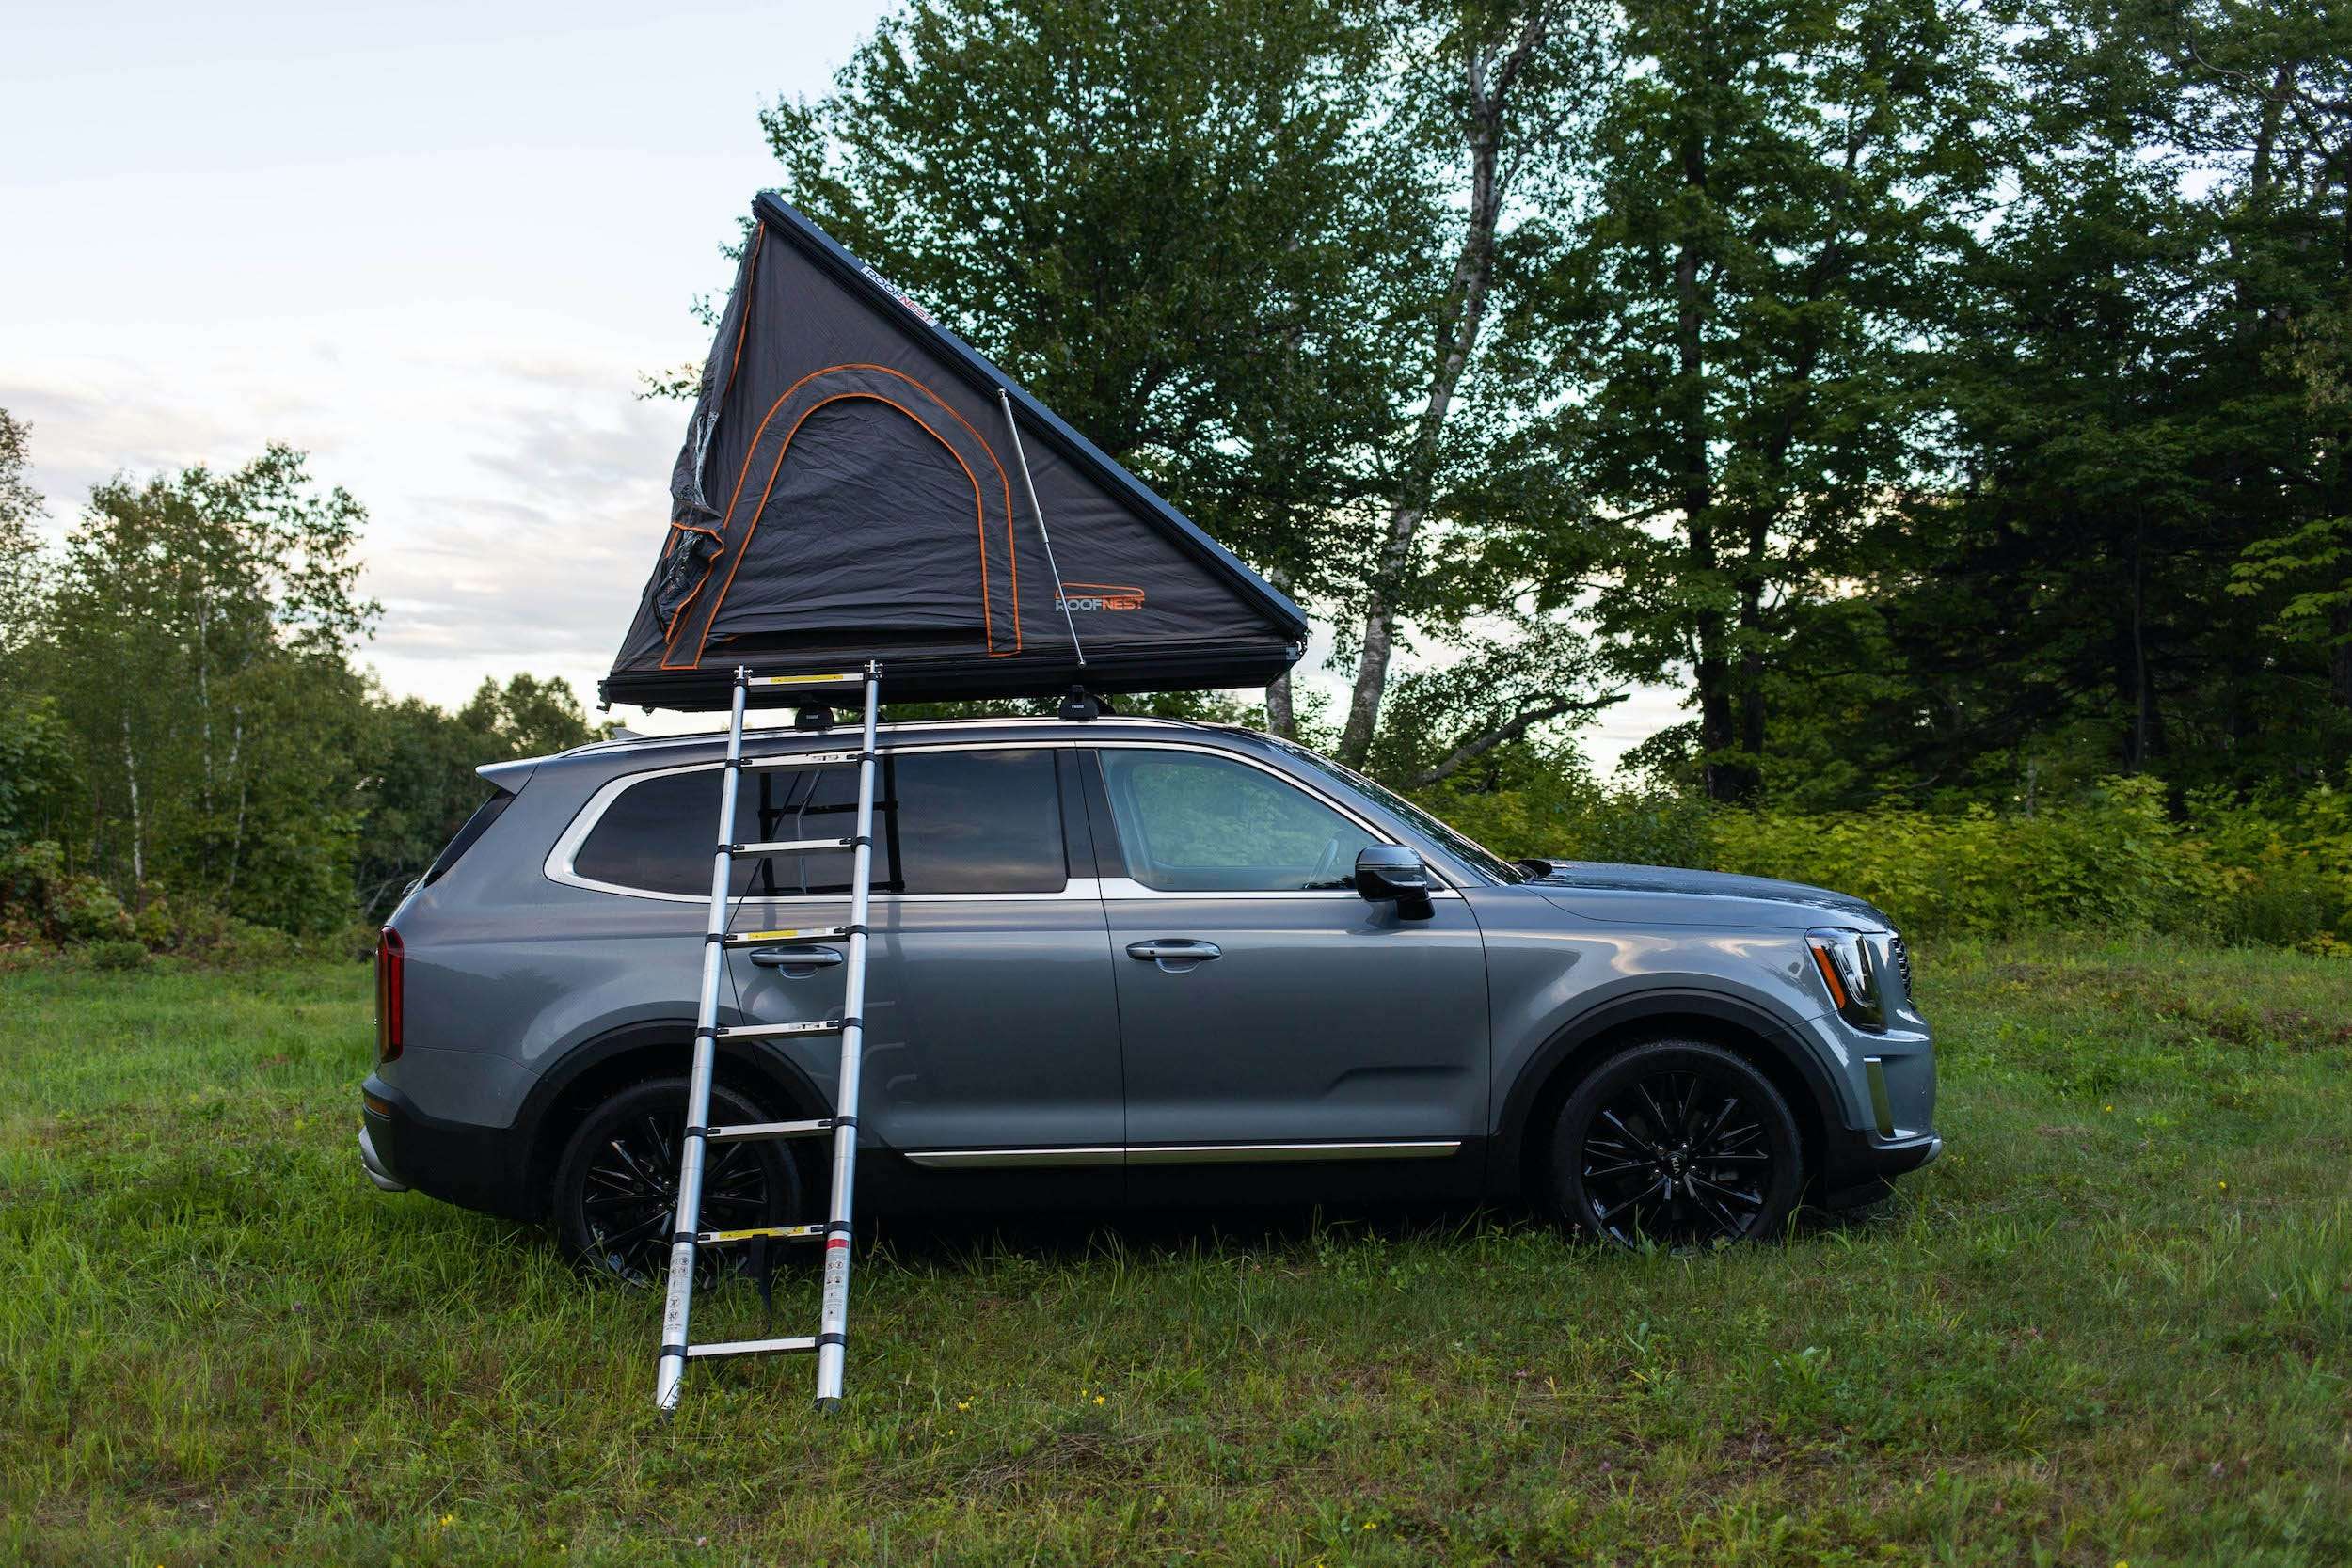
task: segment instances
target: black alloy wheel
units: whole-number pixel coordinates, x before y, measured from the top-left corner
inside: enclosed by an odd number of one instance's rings
[[[1795,1122],[1780,1094],[1756,1068],[1727,1050],[1694,1042],[1659,1041],[1637,1046],[1610,1058],[1571,1094],[1562,1112],[1552,1149],[1555,1193],[1568,1219],[1588,1233],[1620,1245],[1685,1248],[1769,1238],[1780,1232],[1800,1191],[1802,1151]]]
[[[558,1165],[552,1207],[563,1247],[591,1272],[634,1286],[650,1286],[666,1272],[675,1208],[687,1092],[685,1080],[645,1082],[625,1089],[593,1109],[576,1131]],[[766,1142],[713,1144],[708,1147],[699,1228],[719,1230],[793,1223],[802,1203],[798,1170],[777,1144]],[[714,1085],[710,1112],[714,1126],[771,1120],[736,1092]],[[698,1279],[714,1279],[722,1267],[745,1267],[751,1249],[732,1246],[697,1249]]]

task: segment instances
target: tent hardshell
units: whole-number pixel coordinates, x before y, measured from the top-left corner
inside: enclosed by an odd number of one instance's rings
[[[672,482],[671,525],[603,693],[607,701],[691,710],[726,705],[738,665],[763,675],[830,673],[881,660],[886,696],[898,701],[1057,694],[1076,684],[1097,692],[1263,687],[1284,672],[1303,650],[1306,622],[1291,601],[778,197],[762,193]]]

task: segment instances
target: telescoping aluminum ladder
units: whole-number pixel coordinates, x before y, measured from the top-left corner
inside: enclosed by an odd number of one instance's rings
[[[743,1355],[811,1353],[817,1355],[817,1400],[827,1410],[843,1395],[854,1169],[872,862],[880,665],[868,663],[862,673],[755,677],[739,667],[735,675],[687,1110],[657,1379],[657,1403],[664,1413],[676,1407],[689,1361]],[[694,1343],[689,1332],[697,1248],[770,1241],[821,1241],[824,1252],[818,1328],[812,1336]],[[834,1138],[829,1214],[823,1223],[716,1231],[699,1229],[706,1151],[709,1144],[826,1136]],[[708,1126],[716,1050],[727,1040],[834,1034],[841,1037],[835,1114],[816,1120]],[[721,1026],[717,1016],[727,949],[791,939],[844,939],[848,946],[842,1015],[830,1021]],[[846,848],[854,852],[848,924],[820,929],[732,933],[729,895],[735,861]],[[747,768],[834,766],[853,758],[859,767],[854,836],[776,842],[734,841],[739,783]],[[748,760],[741,754],[747,698],[751,687],[853,688],[863,685],[862,745],[856,752],[803,753]]]

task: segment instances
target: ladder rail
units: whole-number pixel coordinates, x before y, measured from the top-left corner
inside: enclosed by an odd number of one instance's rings
[[[880,664],[866,666],[852,883],[835,1111],[832,1190],[825,1242],[817,1354],[817,1399],[820,1410],[838,1405],[844,1383],[854,1174],[860,1098],[872,863]]]
[[[733,860],[726,844],[734,834],[750,671],[739,666],[735,673],[725,765],[722,771],[720,815],[689,1086],[685,1135],[681,1140],[681,1160],[656,1391],[657,1405],[665,1412],[675,1409],[688,1356],[695,1248],[693,1237],[699,1226],[711,1086],[714,1073],[721,982],[725,973],[725,939]]]

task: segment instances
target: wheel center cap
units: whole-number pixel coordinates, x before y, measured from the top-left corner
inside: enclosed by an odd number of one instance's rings
[[[1669,1156],[1669,1166],[1672,1174],[1677,1177],[1683,1175],[1685,1164],[1685,1157],[1682,1151],[1675,1150]]]

